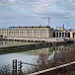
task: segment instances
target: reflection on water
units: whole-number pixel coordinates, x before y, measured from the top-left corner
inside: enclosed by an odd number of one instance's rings
[[[0,69],[2,65],[10,64],[12,66],[12,61],[13,59],[22,60],[23,62],[31,63],[34,64],[34,61],[37,60],[38,56],[40,53],[44,53],[48,55],[51,55],[50,58],[53,57],[53,54],[54,54],[55,50],[57,50],[64,47],[64,46],[58,46],[58,47],[54,47],[54,46],[48,48],[42,48],[42,49],[35,49],[36,50],[24,51],[25,52],[9,53],[9,54],[3,54],[3,55],[0,55],[0,59],[1,61],[0,61]],[[31,67],[27,65],[23,65],[23,69],[25,69],[26,70],[27,67]],[[27,67],[26,66],[27,66]]]
[[[39,49],[32,50],[28,51],[25,51],[22,53],[26,53],[30,55],[39,55],[37,54],[43,53],[49,55],[51,55],[49,54],[54,52],[52,51],[55,51],[60,50],[64,48],[64,46],[56,46],[54,47],[53,45],[52,47]]]
[[[26,42],[14,41],[0,41],[0,47],[5,47],[12,46],[23,45],[28,44],[32,44],[34,43]]]
[[[32,55],[23,54],[23,52],[19,53],[12,53],[8,54],[0,55],[0,61],[1,59],[0,64],[0,69],[2,65],[7,65],[8,63],[11,67],[12,65],[12,61],[13,59],[22,60],[23,62],[32,63],[33,63],[33,60],[38,57],[35,55],[36,56]],[[25,65],[23,65],[23,68],[26,68],[26,66],[28,67],[30,66]]]

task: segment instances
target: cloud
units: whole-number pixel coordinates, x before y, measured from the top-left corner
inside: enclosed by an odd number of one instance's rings
[[[17,25],[17,22],[25,22],[23,21],[29,18],[29,21],[32,21],[30,19],[34,18],[32,19],[36,20],[36,24],[38,19],[38,21],[41,20],[42,22],[41,18],[42,20],[42,17],[46,17],[50,16],[52,20],[52,21],[56,22],[60,22],[58,21],[63,22],[65,18],[66,19],[69,19],[64,21],[68,21],[71,17],[71,19],[75,17],[75,0],[0,0],[0,20],[1,20],[8,18],[6,21],[10,21],[10,22],[15,20],[13,19],[16,19],[15,22]],[[2,23],[4,21],[0,22]]]
[[[17,1],[15,0],[8,0],[8,1],[13,3]]]
[[[69,1],[72,2],[72,0]]]

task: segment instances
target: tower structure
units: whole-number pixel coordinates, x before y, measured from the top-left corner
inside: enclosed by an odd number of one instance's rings
[[[48,27],[50,23],[50,17],[48,17]]]

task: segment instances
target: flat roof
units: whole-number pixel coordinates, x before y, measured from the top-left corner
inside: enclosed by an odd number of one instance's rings
[[[11,28],[50,28],[50,26],[14,26],[12,27],[8,27]]]

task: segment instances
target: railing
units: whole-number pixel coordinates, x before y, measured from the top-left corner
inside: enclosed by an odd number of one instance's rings
[[[72,67],[73,69],[75,69],[75,61],[74,62],[70,62],[71,63],[63,64],[63,65],[60,65],[52,68],[54,68],[46,69],[46,70],[39,71],[34,73],[28,74],[28,75],[52,75],[54,72],[62,72],[61,70],[65,70],[66,71],[66,68],[69,68]],[[17,72],[21,74],[22,71],[22,68],[23,67],[22,64],[32,65],[32,66],[39,66],[35,64],[27,63],[26,62],[22,62],[22,61],[17,61],[17,59],[13,60],[13,75],[17,75]],[[73,67],[72,67],[73,66]],[[18,69],[17,69],[18,68]]]
[[[14,59],[13,62],[13,68],[12,72],[13,70],[13,75],[17,75],[20,74],[21,75],[22,71],[22,67],[24,66],[21,65],[25,64],[33,66],[37,66],[39,65],[28,63],[20,61],[19,61],[16,59]]]
[[[50,75],[50,71],[52,75],[52,70],[54,72],[56,70],[60,69],[61,71],[61,67],[62,68],[74,65],[75,68],[75,61],[73,62],[72,62],[65,64],[61,65],[48,69],[37,72],[30,74],[27,75],[48,75],[48,72]]]

